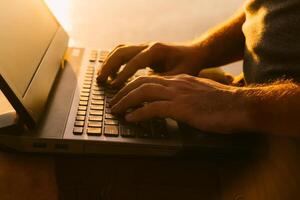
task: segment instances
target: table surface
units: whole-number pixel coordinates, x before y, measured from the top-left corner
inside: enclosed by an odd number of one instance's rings
[[[269,137],[264,144],[264,148],[256,147],[258,151],[254,156],[246,156],[242,159],[230,159],[218,160],[200,157],[188,158],[129,158],[86,156],[52,156],[18,155],[0,152],[0,179],[0,199],[14,199],[17,194],[22,195],[22,199],[54,199],[58,188],[61,199],[176,199],[219,199],[230,200],[255,199],[288,200],[296,199],[299,195],[300,173],[299,140],[276,137]],[[180,41],[191,40],[210,27],[231,15],[234,10],[241,6],[242,0],[232,0],[228,1],[216,0],[205,1],[197,0],[163,0],[126,0],[112,0],[108,1],[100,0],[47,0],[58,17],[69,33],[72,39],[72,45],[111,48],[119,43],[139,43],[147,41]],[[52,179],[56,173],[56,180]]]

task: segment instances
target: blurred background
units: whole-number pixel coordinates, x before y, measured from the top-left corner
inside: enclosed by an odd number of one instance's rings
[[[233,14],[238,9],[242,6],[244,0],[152,0],[58,0],[45,0],[60,22],[71,36],[70,46],[99,48],[110,49],[119,44],[123,44],[142,43],[155,41],[168,42],[181,42],[193,40],[199,36],[208,29],[225,20]],[[226,71],[230,72],[237,76],[241,71],[242,62],[238,62],[226,67]]]

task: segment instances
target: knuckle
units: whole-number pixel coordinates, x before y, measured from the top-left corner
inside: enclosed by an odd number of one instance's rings
[[[117,47],[114,52],[114,55],[121,56],[123,52],[126,47],[124,46],[119,46],[121,47]]]
[[[115,49],[125,46],[125,44],[120,44],[116,46]]]
[[[174,87],[167,88],[167,90],[166,90],[169,94],[169,96],[173,99],[177,97],[178,96],[179,88],[181,88],[176,85],[174,85]]]
[[[188,79],[190,76],[186,74],[181,74],[177,76],[179,79]]]
[[[185,74],[181,74],[177,76],[176,75],[176,79],[187,81],[194,81],[195,79],[195,77],[190,75]]]
[[[146,95],[150,93],[155,91],[156,87],[154,84],[149,84],[145,83],[147,84],[143,84],[138,88],[140,93],[144,94],[145,95]]]
[[[148,79],[148,77],[146,76],[140,76],[136,78],[135,81],[136,82],[141,83],[141,84],[147,81]]]
[[[155,42],[151,44],[150,47],[151,50],[156,50],[154,51],[163,49],[167,46],[166,45],[160,42]]]
[[[111,51],[111,55],[114,55],[119,54],[121,49],[124,48],[125,45],[121,44],[119,45],[118,45]]]

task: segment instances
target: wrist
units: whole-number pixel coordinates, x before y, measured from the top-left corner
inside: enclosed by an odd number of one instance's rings
[[[254,112],[260,108],[256,107],[258,106],[257,101],[253,96],[249,95],[249,89],[247,88],[238,88],[235,92],[235,96],[237,108],[238,113],[235,114],[239,115],[239,123],[237,126],[241,132],[259,132],[260,130],[259,124],[257,122],[256,117]]]
[[[223,122],[223,126],[227,131],[229,133],[243,133],[254,132],[253,128],[255,127],[255,123],[253,122],[253,118],[251,113],[253,109],[252,110],[252,106],[251,102],[245,94],[244,92],[244,88],[241,88],[229,86],[230,87],[229,92],[230,99],[229,97],[227,101],[223,101],[227,98],[222,98],[222,101],[226,102],[227,109],[223,110],[225,111],[222,115],[224,120]]]
[[[197,58],[197,62],[199,66],[200,70],[205,69],[211,67],[212,60],[211,62],[212,56],[211,49],[209,45],[208,46],[207,41],[203,40],[201,41],[197,41],[199,42],[190,45],[193,50],[194,54]]]
[[[190,64],[193,68],[197,75],[201,70],[207,68],[208,64],[208,52],[207,52],[205,47],[198,44],[187,44],[189,45],[185,45],[185,52],[187,60],[189,60]]]

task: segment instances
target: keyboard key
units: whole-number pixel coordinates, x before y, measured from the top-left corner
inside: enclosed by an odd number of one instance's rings
[[[93,100],[91,101],[92,105],[103,105],[104,103],[104,101],[102,100]]]
[[[158,138],[168,138],[169,136],[168,131],[167,133],[166,122],[164,119],[153,119],[155,120],[151,120],[151,124],[152,132],[153,137]]]
[[[86,84],[82,86],[84,87],[82,88],[87,89],[91,89],[91,85],[90,84]]]
[[[81,106],[87,106],[88,105],[88,101],[80,101],[79,104]]]
[[[120,123],[116,120],[108,119],[105,119],[105,124],[108,125],[117,125]]]
[[[98,82],[95,82],[98,80],[96,79],[95,78],[94,89],[96,89],[102,91],[106,90],[104,89],[106,88],[98,84]]]
[[[100,122],[88,122],[88,127],[97,128],[101,128],[102,127],[102,123]]]
[[[142,138],[151,138],[152,136],[150,132],[151,131],[143,130],[140,132],[139,132],[138,136]]]
[[[106,102],[109,103],[111,102],[112,98],[110,98],[106,97]]]
[[[99,95],[105,95],[100,93],[104,92],[102,90],[93,88],[92,91],[93,89],[93,94],[96,95],[99,93]]]
[[[93,64],[89,64],[87,67],[87,69],[94,69],[94,65]]]
[[[89,67],[86,71],[86,73],[94,73],[94,68],[92,66],[91,68]]]
[[[107,114],[109,113],[105,114],[105,118],[108,119],[116,119],[116,117],[111,114]]]
[[[84,80],[83,85],[88,85],[92,86],[92,83],[89,81],[85,81]],[[90,76],[91,76],[91,75],[90,74]]]
[[[87,106],[80,106],[79,105],[78,110],[85,111],[87,110]]]
[[[108,126],[105,126],[104,130],[104,134],[107,136],[117,137],[119,135],[118,126],[106,125]]]
[[[84,93],[90,93],[90,89],[82,89],[81,92]]]
[[[99,121],[99,122],[103,120],[103,117],[101,116],[89,116],[89,121]]]
[[[120,126],[121,136],[124,137],[136,137],[136,133],[134,129],[132,127],[124,126]]]
[[[92,94],[95,95],[104,95],[104,91],[98,90],[93,90]]]
[[[74,135],[82,135],[83,133],[83,128],[81,127],[74,127],[73,132]]]
[[[90,70],[89,73],[88,71],[85,75],[85,78],[93,78],[94,77],[92,73],[91,72]]]
[[[77,113],[77,116],[86,116],[86,111],[81,111],[80,109]]]
[[[87,134],[93,136],[101,136],[102,130],[102,128],[89,128],[91,127],[87,128]]]
[[[101,110],[90,110],[89,114],[92,115],[98,115],[102,116],[103,115],[103,111]]]
[[[144,138],[151,138],[152,136],[151,129],[151,125],[150,121],[146,121],[148,122],[140,122],[138,125],[140,128],[138,132],[138,136]]]
[[[92,99],[95,100],[104,100],[104,96],[100,96],[98,95],[96,96],[92,96]]]
[[[80,99],[80,101],[88,101],[89,99],[90,98],[86,97],[81,96]]]
[[[106,108],[105,112],[108,114],[111,114],[111,108]]]
[[[109,98],[113,98],[115,94],[116,93],[106,93],[105,95]]]
[[[97,55],[91,55],[89,61],[91,62],[95,62],[97,59]]]
[[[76,116],[76,121],[85,121],[85,116]]]
[[[104,62],[104,61],[108,55],[110,53],[107,51],[101,51],[99,55],[99,62]]]
[[[75,124],[73,124],[77,127],[83,127],[84,125],[84,121],[75,121]]]
[[[84,81],[83,84],[87,85],[91,85],[92,84],[91,81]],[[86,72],[89,73],[94,73],[92,72]]]
[[[86,72],[86,75],[92,75],[93,77],[94,73],[94,70],[90,70]]]
[[[93,110],[104,110],[104,106],[102,105],[91,105],[90,109]]]
[[[83,97],[89,97],[89,93],[81,93],[80,96]]]
[[[83,79],[87,82],[90,81],[88,82],[92,82],[92,78],[85,77],[87,78]]]

